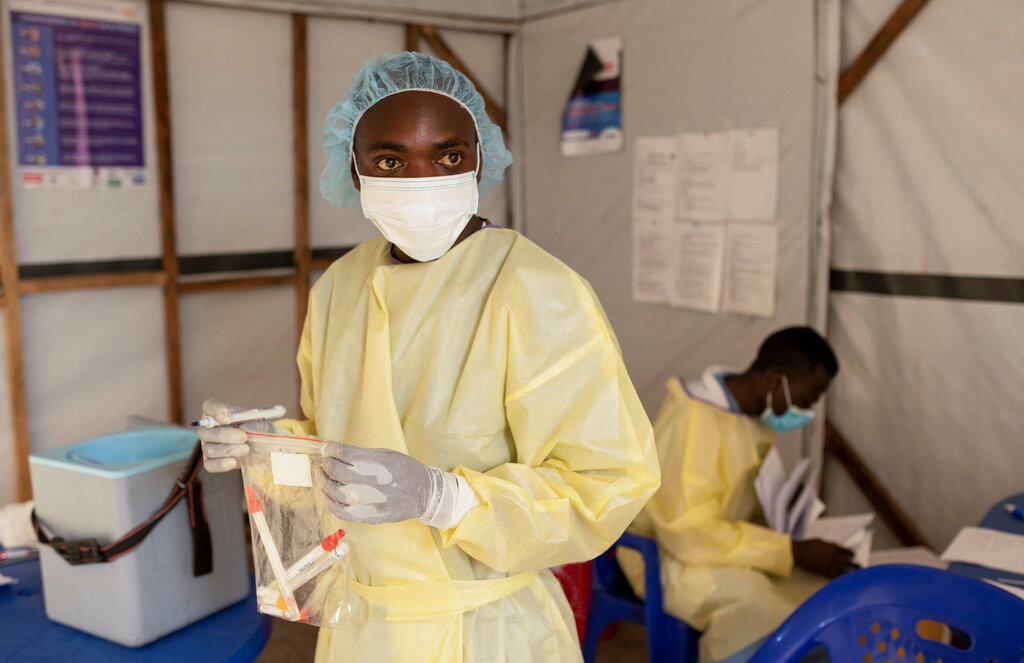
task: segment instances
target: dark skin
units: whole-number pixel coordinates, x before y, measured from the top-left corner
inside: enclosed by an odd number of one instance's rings
[[[828,387],[832,379],[823,366],[816,366],[810,371],[784,373],[783,371],[770,368],[763,371],[750,369],[743,373],[727,377],[725,383],[743,414],[759,418],[767,407],[768,393],[772,393],[772,409],[775,414],[782,414],[788,409],[782,378],[786,374],[792,405],[803,408],[811,408]],[[853,562],[852,551],[832,543],[817,539],[792,542],[792,551],[795,564],[813,573],[830,578],[834,578],[860,567]]]
[[[410,91],[391,95],[378,102],[363,114],[357,125],[353,143],[355,163],[351,169],[354,186],[360,190],[359,176],[420,178],[452,175],[475,171],[477,164],[477,140],[475,126],[471,115],[455,101],[443,95],[424,91]],[[455,246],[484,226],[487,222],[474,214],[456,241]],[[418,262],[396,247],[392,247],[394,257],[405,263]]]

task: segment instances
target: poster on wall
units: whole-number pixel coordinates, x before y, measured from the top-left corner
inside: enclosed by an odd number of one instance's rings
[[[561,154],[567,157],[581,156],[621,151],[623,144],[621,105],[622,43],[619,36],[590,41],[572,93],[563,112],[561,139]]]
[[[139,3],[110,0],[81,3],[70,0],[13,0],[10,11],[12,80],[17,130],[18,180],[24,188],[122,188],[146,183],[142,105],[141,48],[142,9]]]

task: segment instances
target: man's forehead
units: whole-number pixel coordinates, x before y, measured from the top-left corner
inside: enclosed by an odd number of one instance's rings
[[[423,126],[439,130],[447,136],[467,131],[471,138],[476,132],[475,121],[471,113],[457,101],[441,93],[418,90],[397,93],[387,96],[369,108],[360,119],[356,128],[358,136],[362,128],[371,128],[375,133],[384,130],[413,126]]]

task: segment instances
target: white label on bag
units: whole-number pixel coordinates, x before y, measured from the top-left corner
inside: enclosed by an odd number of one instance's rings
[[[275,484],[302,487],[312,487],[311,468],[308,457],[303,454],[279,452],[271,452],[271,468]]]

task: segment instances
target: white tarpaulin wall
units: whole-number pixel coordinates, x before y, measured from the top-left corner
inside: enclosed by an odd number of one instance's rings
[[[1018,403],[1024,383],[1024,55],[1024,4],[1016,0],[957,1],[933,0],[924,8],[840,109],[836,172],[830,333],[843,366],[829,400],[829,415],[935,547],[941,550],[961,526],[976,523],[995,501],[1022,490],[1024,416]],[[899,3],[894,0],[849,0],[842,2],[844,67],[857,55]],[[827,503],[855,510],[857,497],[837,469],[829,467]]]
[[[829,107],[820,97],[829,75],[817,69],[820,54],[817,6],[829,4],[783,0],[725,0],[714,2],[678,2],[674,0],[636,0],[603,4],[525,22],[523,29],[526,234],[588,278],[606,309],[621,344],[629,371],[650,415],[656,414],[669,376],[694,377],[713,362],[745,369],[763,338],[778,327],[809,322],[813,264],[818,260],[813,229],[819,192],[816,178],[824,149],[823,131]],[[780,138],[778,223],[780,227],[776,314],[772,319],[726,314],[707,314],[632,301],[632,241],[631,214],[633,147],[638,136],[748,127],[778,127]],[[579,158],[562,158],[559,149],[560,117],[590,40],[619,35],[623,43],[622,97],[625,150],[621,153]]]
[[[184,256],[289,252],[293,250],[291,18],[287,13],[170,2],[166,5],[167,53],[170,83],[178,254]],[[132,287],[22,296],[21,306],[30,438],[33,452],[124,429],[130,414],[164,421],[169,417],[163,293],[159,287]],[[297,339],[294,286],[180,295],[180,312],[183,394],[186,417],[197,416],[203,399],[213,395],[238,404],[283,404],[298,415]],[[77,190],[21,189],[15,182],[13,196],[18,262],[23,267],[159,258],[159,203],[148,26],[144,23],[142,38],[147,184],[138,188]],[[359,211],[335,209],[321,199],[317,182],[324,163],[320,137],[325,114],[339,99],[364,60],[383,52],[403,51],[406,33],[401,23],[316,16],[307,19],[310,228],[313,250],[349,247],[375,234]],[[465,60],[499,103],[506,103],[506,37],[498,32],[442,31],[445,40]],[[7,381],[0,390],[0,496],[0,505],[16,500]],[[507,223],[505,189],[497,187],[481,200],[481,213],[499,224]],[[13,99],[10,55],[5,53],[7,100]],[[3,2],[4,44],[9,44],[9,5]],[[13,108],[8,105],[9,135],[15,136]],[[17,150],[11,153],[12,172],[16,173]]]

